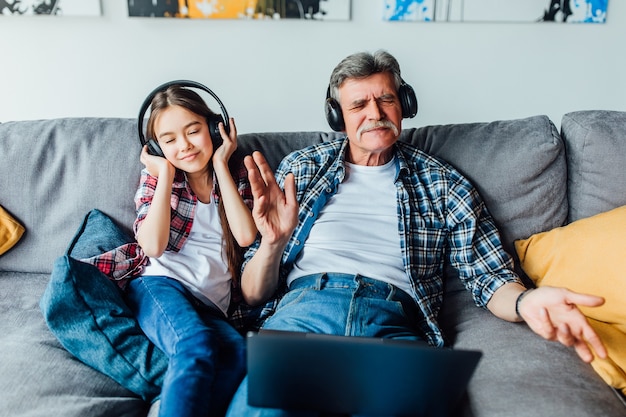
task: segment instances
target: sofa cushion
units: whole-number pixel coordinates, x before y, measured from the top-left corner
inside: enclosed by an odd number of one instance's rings
[[[54,264],[49,284],[40,301],[40,305],[48,326],[66,349],[83,362],[115,380],[122,386],[148,400],[153,400],[159,393],[168,363],[166,355],[152,344],[142,331],[130,309],[126,304],[117,285],[92,265],[81,262],[75,258],[89,257],[121,245],[131,240],[109,217],[99,210],[93,210],[88,214],[75,237],[69,245],[68,254],[58,258]]]
[[[431,126],[403,131],[401,139],[411,142],[430,154],[445,160],[460,171],[474,184],[486,203],[501,233],[504,247],[511,255],[515,255],[513,241],[565,224],[567,213],[566,183],[567,179],[564,145],[554,124],[545,116],[535,116],[529,118],[480,123]]]
[[[597,358],[591,364],[606,382],[626,393],[626,327],[626,281],[624,273],[626,269],[626,205],[616,209],[574,222],[569,225],[534,235],[528,239],[517,241],[515,245],[520,257],[522,267],[529,277],[539,286],[550,286],[565,287],[577,292],[599,295],[606,299],[603,306],[592,308],[581,306],[581,311],[589,318],[591,324],[604,342],[609,352],[609,357],[605,360]]]
[[[556,342],[546,340],[534,333],[524,323],[511,323],[497,318],[486,309],[476,308],[469,293],[459,280],[448,282],[457,288],[447,292],[440,319],[446,333],[452,340],[454,348],[461,349],[480,350],[484,355],[468,386],[467,407],[459,416],[503,417],[574,416],[624,416],[625,408],[616,398],[616,394],[594,370],[590,365],[581,361],[573,349]]]
[[[569,212],[568,218],[570,222],[601,213],[626,204],[626,144],[626,112],[593,110],[573,112],[564,115],[561,124],[561,133],[566,145],[567,155]]]
[[[24,232],[24,227],[16,220],[0,205],[0,256],[13,247],[21,238]]]
[[[47,328],[42,316],[38,303],[49,281],[49,274],[37,274],[2,271],[0,275],[0,309],[1,313],[0,328],[0,417],[39,417],[52,416],[75,417],[146,417],[147,403],[136,394],[124,388],[112,379],[86,365],[71,355]]]

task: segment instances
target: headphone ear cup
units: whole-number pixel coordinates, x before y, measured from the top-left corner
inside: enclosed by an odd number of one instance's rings
[[[413,118],[417,113],[418,109],[418,105],[416,96],[414,90],[410,85],[403,82],[400,87],[398,93],[399,98],[401,105],[403,118]]]
[[[339,103],[334,98],[328,97],[325,104],[325,112],[327,121],[330,127],[335,131],[343,131],[345,128],[342,112]]]
[[[215,148],[221,145],[223,141],[219,128],[219,123],[224,123],[225,130],[228,135],[231,127],[225,123],[223,117],[218,114],[213,114],[207,119],[207,123],[209,130],[211,138]]]
[[[156,140],[152,139],[150,139],[146,144],[148,148],[148,153],[152,155],[161,157],[165,158],[164,154]]]

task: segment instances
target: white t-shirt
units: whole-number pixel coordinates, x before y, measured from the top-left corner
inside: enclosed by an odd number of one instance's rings
[[[404,269],[401,251],[398,224],[396,189],[394,182],[396,175],[396,164],[393,160],[382,166],[365,166],[346,163],[346,175],[337,192],[322,209],[288,278],[288,283],[305,275],[327,272],[357,274],[391,283],[410,294],[409,279]]]
[[[198,201],[190,233],[180,252],[166,251],[158,258],[150,258],[150,262],[141,275],[161,275],[176,279],[192,292],[198,299],[207,304],[213,304],[226,314],[230,302],[231,290],[231,275],[228,269],[224,248],[223,233],[217,206],[213,201],[207,204]]]

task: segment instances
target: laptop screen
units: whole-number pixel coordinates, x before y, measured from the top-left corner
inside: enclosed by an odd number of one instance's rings
[[[335,414],[383,416],[449,416],[463,395],[482,354],[478,351],[458,350],[430,347],[426,343],[391,339],[326,335],[268,330],[263,330],[257,333],[248,333],[247,340],[248,379],[248,403],[253,406],[326,412]]]

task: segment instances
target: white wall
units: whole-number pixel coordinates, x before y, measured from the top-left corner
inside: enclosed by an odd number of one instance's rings
[[[76,17],[0,16],[0,121],[79,116],[135,117],[146,94],[159,84],[172,79],[187,78],[207,84],[223,100],[230,115],[235,117],[239,132],[270,131],[329,130],[323,115],[323,103],[329,75],[336,63],[350,53],[363,50],[387,49],[399,59],[405,80],[415,88],[421,109],[415,119],[405,121],[404,127],[434,124],[497,120],[546,114],[559,126],[562,115],[570,111],[589,109],[626,110],[626,56],[623,45],[626,35],[626,0],[610,0],[607,23],[597,25],[540,23],[394,23],[382,21],[382,0],[352,0],[352,20],[319,22],[291,20],[277,21],[195,20],[127,18],[127,0],[102,0],[103,16],[95,18]]]

